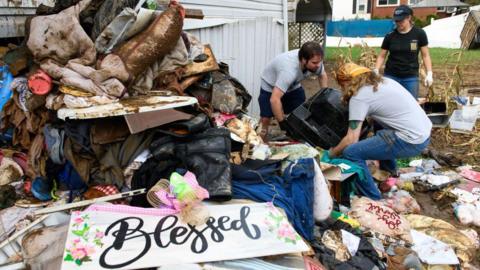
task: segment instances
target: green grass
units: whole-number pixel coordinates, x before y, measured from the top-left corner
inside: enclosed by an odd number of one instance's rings
[[[457,49],[433,48],[429,49],[433,65],[439,65],[444,64],[447,62],[456,62],[458,54],[461,50]],[[341,54],[346,55],[350,55],[350,48],[327,47],[326,52],[326,61],[334,61]],[[480,61],[480,50],[466,50],[463,54],[462,59],[462,63],[469,64]],[[361,47],[353,47],[351,50],[352,58],[354,61],[358,60],[362,51]],[[380,53],[380,48],[374,48],[377,53]]]

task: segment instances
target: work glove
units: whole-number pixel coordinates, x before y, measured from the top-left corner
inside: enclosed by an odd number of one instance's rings
[[[428,71],[424,81],[424,85],[427,87],[431,87],[433,84],[433,73],[432,71]]]

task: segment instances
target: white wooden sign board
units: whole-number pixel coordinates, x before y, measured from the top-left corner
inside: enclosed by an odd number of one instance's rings
[[[75,108],[77,109],[62,108],[57,111],[57,117],[62,120],[69,119],[87,119],[120,116],[138,113],[157,111],[181,107],[195,104],[198,102],[196,98],[188,96],[139,96],[137,97],[126,98],[110,104],[98,105],[85,108]]]
[[[162,216],[158,215],[137,214],[136,208],[123,206],[122,211],[112,210],[87,210],[83,212],[72,213],[62,265],[62,269],[129,269],[155,267],[166,265],[192,263],[238,259],[306,251],[310,249],[292,227],[283,213],[269,204],[265,203],[254,204],[208,205],[210,216],[208,223],[198,227],[185,224],[175,215]]]

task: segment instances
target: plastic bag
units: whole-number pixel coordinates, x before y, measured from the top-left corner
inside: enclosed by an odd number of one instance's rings
[[[404,240],[408,242],[412,242],[410,234],[410,226],[408,221],[403,217],[398,214],[392,209],[384,205],[380,202],[377,202],[365,197],[360,198],[354,198],[352,201],[352,208],[348,215],[353,218],[358,220],[362,226],[367,228],[375,232]]]
[[[397,212],[397,213],[404,214],[416,214],[420,213],[421,209],[417,202],[416,201],[408,192],[401,190],[399,191],[394,193],[389,196],[389,197],[382,200],[381,201],[384,205],[391,208]]]

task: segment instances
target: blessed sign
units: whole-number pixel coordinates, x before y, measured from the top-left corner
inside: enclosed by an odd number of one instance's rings
[[[89,210],[72,214],[65,250],[63,257],[62,269],[127,269],[153,267],[170,264],[177,264],[239,259],[297,252],[307,251],[308,247],[296,232],[282,213],[269,204],[237,204],[235,205],[226,205],[208,206],[210,217],[206,224],[198,227],[183,223],[177,215],[159,215],[158,209],[147,210],[139,208],[120,206],[115,206],[105,209]]]

